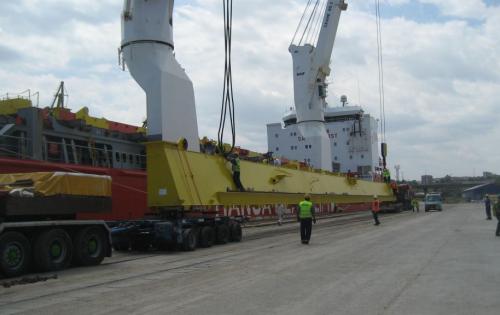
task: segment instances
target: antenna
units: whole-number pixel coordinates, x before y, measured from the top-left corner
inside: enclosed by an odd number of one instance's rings
[[[342,107],[345,107],[346,104],[348,104],[348,100],[346,95],[342,95],[340,99],[341,103],[342,103]]]

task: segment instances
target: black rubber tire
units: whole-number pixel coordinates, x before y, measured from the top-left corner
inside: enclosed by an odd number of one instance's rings
[[[24,274],[29,266],[31,261],[31,248],[29,240],[22,234],[18,232],[7,232],[0,236],[0,272],[7,277],[15,277]],[[21,257],[7,257],[10,255],[18,255]],[[8,263],[12,258],[18,261]]]
[[[105,257],[106,249],[109,246],[105,231],[100,227],[87,227],[79,230],[75,235],[73,243],[74,262],[78,265],[83,266],[99,265]]]
[[[241,226],[238,222],[234,222],[229,226],[230,228],[230,241],[235,242],[240,242],[242,239],[242,230]]]
[[[230,231],[228,225],[225,224],[221,224],[217,226],[216,231],[216,242],[219,244],[225,244],[229,241]]]
[[[207,248],[213,246],[215,242],[215,230],[210,226],[203,226],[200,231],[199,242],[199,246],[203,248]]]
[[[191,229],[187,229],[183,231],[183,235],[182,250],[185,251],[193,251],[196,249],[197,243],[197,239],[195,231]]]
[[[71,239],[67,232],[62,229],[53,229],[51,230],[47,230],[40,233],[37,238],[33,249],[34,255],[34,259],[37,269],[44,272],[47,271],[54,271],[63,269],[69,266],[72,260],[73,248]],[[59,251],[51,254],[51,251]]]

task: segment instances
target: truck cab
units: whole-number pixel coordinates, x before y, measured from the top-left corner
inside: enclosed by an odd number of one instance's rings
[[[425,211],[427,212],[431,210],[443,211],[442,210],[442,197],[440,193],[430,193],[425,196],[424,202],[425,206]]]

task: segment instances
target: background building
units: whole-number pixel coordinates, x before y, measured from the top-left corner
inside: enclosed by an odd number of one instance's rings
[[[496,183],[488,183],[484,184],[472,187],[463,191],[462,196],[465,201],[480,200],[484,198],[486,194],[491,195],[496,195],[500,194],[500,184]]]
[[[433,183],[433,176],[431,175],[422,175],[421,178],[421,184],[424,185],[429,185]]]

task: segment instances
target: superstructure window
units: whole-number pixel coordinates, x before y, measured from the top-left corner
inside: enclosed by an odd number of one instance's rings
[[[120,162],[120,156],[119,152],[116,152],[115,154],[115,158],[117,162]]]
[[[279,136],[280,135],[276,133],[275,136],[275,138],[278,138]]]
[[[279,147],[276,147],[276,151],[279,151]]]

